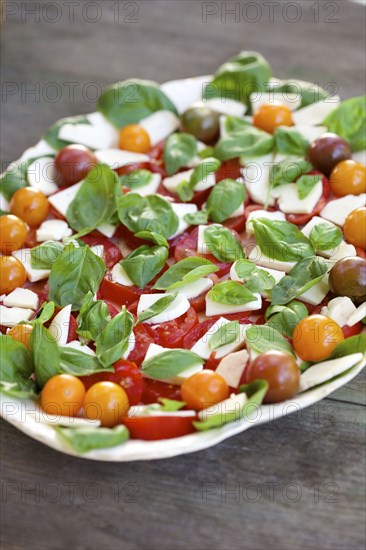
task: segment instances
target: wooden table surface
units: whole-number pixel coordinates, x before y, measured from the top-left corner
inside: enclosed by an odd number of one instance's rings
[[[58,454],[1,422],[1,547],[5,549],[166,549],[306,549],[363,549],[365,544],[365,378],[363,374],[322,402],[295,415],[246,432],[205,451],[168,460],[120,464],[92,462]],[[160,81],[209,73],[230,56],[243,49],[259,50],[269,59],[277,76],[302,78],[337,87],[344,98],[364,91],[364,6],[343,0],[338,2],[275,2],[270,13],[269,2],[197,2],[184,0],[120,2],[106,0],[99,2],[8,2],[2,29],[2,166],[17,158],[25,148],[36,142],[49,125],[62,116],[92,111],[98,90],[111,83],[133,76]]]

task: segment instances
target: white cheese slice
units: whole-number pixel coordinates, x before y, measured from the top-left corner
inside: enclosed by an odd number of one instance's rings
[[[60,241],[64,238],[68,237],[72,235],[72,231],[64,220],[51,219],[43,222],[40,226],[36,231],[36,238],[37,242],[44,242],[49,240]]]
[[[101,422],[98,420],[92,420],[85,418],[54,415],[49,414],[42,410],[40,415],[37,414],[37,421],[47,424],[54,425],[59,425],[72,428],[76,428],[85,427],[83,428],[92,427],[97,427],[101,425]]]
[[[157,173],[151,173],[151,178],[149,182],[145,185],[136,189],[132,189],[131,191],[133,192],[137,192],[140,196],[145,196],[152,195],[156,194],[162,179],[161,174]]]
[[[229,218],[233,218],[238,217],[244,215],[245,210],[244,203],[242,203],[235,211],[230,214]]]
[[[81,123],[77,124],[67,124],[62,125],[58,133],[58,138],[67,142],[82,145],[92,149],[101,149],[109,146],[110,139],[105,140],[105,137],[98,127],[90,124]]]
[[[96,354],[94,350],[93,350],[88,346],[84,344],[83,344],[78,340],[73,340],[65,345],[65,347],[67,347],[75,349],[84,353],[91,356],[95,356]]]
[[[177,130],[180,124],[180,121],[175,114],[168,110],[160,110],[153,113],[140,121],[139,125],[143,127],[149,136],[151,146],[154,146],[161,141],[166,139],[171,134]]]
[[[165,188],[169,191],[173,193],[175,193],[178,186],[181,182],[185,181],[189,181],[192,175],[194,170],[193,169],[189,169],[178,173],[172,176],[171,176],[164,178],[162,182]]]
[[[144,154],[118,149],[117,148],[113,149],[99,149],[93,152],[97,158],[99,162],[106,164],[111,168],[114,169],[130,164],[142,163],[150,161],[150,157]]]
[[[96,256],[103,259],[104,251],[104,245],[96,244],[98,245],[91,246],[90,249]]]
[[[321,281],[316,284],[298,297],[297,299],[299,300],[315,306],[320,304],[328,293],[329,291],[329,281],[328,283],[329,276],[326,274]]]
[[[206,361],[215,350],[216,358],[220,359],[225,356],[243,346],[247,329],[251,325],[240,325],[239,335],[237,340],[224,345],[214,350],[209,347],[209,340],[222,326],[230,322],[230,321],[223,317],[220,317],[212,326],[194,345],[190,350],[196,353]]]
[[[50,157],[42,157],[37,159],[28,166],[27,173],[27,179],[30,186],[42,192],[47,197],[58,190],[58,186],[55,181],[55,176],[54,159]]]
[[[356,353],[347,356],[318,363],[308,368],[300,377],[300,392],[306,391],[308,389],[330,380],[346,371],[361,361],[363,357],[363,353]]]
[[[163,92],[165,93],[175,106],[179,114],[181,114],[189,108],[194,103],[201,100],[203,91],[207,84],[212,81],[212,76],[208,75],[172,81],[163,83],[160,87]]]
[[[194,281],[186,284],[179,287],[179,292],[185,295],[188,300],[195,298],[208,291],[213,287],[213,281],[209,278],[204,277]]]
[[[174,234],[169,237],[169,240],[182,233],[190,226],[184,219],[185,214],[193,214],[197,212],[198,208],[196,204],[190,203],[171,203],[172,208],[174,212],[175,212],[179,219],[179,224],[177,230]]]
[[[3,305],[9,307],[15,307],[26,308],[36,310],[38,306],[39,300],[38,295],[34,292],[28,289],[22,288],[17,288],[7,295],[3,300]]]
[[[246,220],[246,232],[248,236],[254,234],[253,219],[263,218],[273,220],[285,221],[286,217],[284,213],[277,211],[272,212],[265,210],[256,210],[250,212]]]
[[[267,201],[269,192],[270,180],[269,182],[270,167],[270,163],[256,162],[253,161],[249,163],[241,169],[247,191],[251,199],[258,204],[264,204],[268,202],[268,206],[272,206],[276,203],[274,199],[271,195]]]
[[[252,108],[254,114],[262,105],[269,104],[276,104],[277,102],[288,107],[292,111],[296,110],[301,104],[301,97],[299,93],[275,92],[276,91],[265,92],[259,91],[261,92],[255,92],[250,95],[250,100]]]
[[[12,327],[20,323],[20,322],[30,320],[34,315],[34,311],[31,309],[15,307],[6,307],[0,304],[0,325],[7,327]]]
[[[348,319],[346,324],[349,326],[353,326],[357,323],[363,320],[366,316],[366,302],[365,302],[359,306],[350,316]]]
[[[339,106],[340,100],[340,96],[334,96],[318,102],[317,102],[302,108],[293,113],[292,117],[295,125],[307,125],[311,126],[318,125],[322,124],[325,118]]]
[[[300,199],[298,195],[298,186],[294,183],[281,185],[272,190],[272,196],[278,199],[278,204],[281,211],[285,213],[303,214],[310,214],[321,197],[323,192],[322,180],[319,176],[319,180],[312,189],[305,199]]]
[[[49,327],[49,331],[56,340],[60,346],[65,346],[67,342],[69,332],[71,311],[72,305],[67,305],[58,312],[53,319]]]
[[[186,380],[195,374],[203,370],[203,362],[197,362],[197,364],[179,373],[176,377],[172,377],[164,380],[166,383],[181,385]],[[151,358],[164,353],[171,350],[155,344],[150,344],[150,345],[145,356],[145,361]],[[144,371],[143,373],[144,376],[149,378]]]
[[[29,281],[34,282],[48,278],[50,274],[50,270],[46,269],[36,269],[32,268],[31,261],[31,249],[19,249],[11,254],[18,259],[22,263],[24,267]]]
[[[337,297],[331,300],[330,300],[328,304],[321,309],[321,314],[330,318],[337,322],[340,327],[342,327],[347,324],[349,319],[356,310],[356,307],[353,303],[349,297]]]
[[[235,305],[225,304],[213,301],[209,295],[206,295],[206,316],[211,317],[211,316],[222,315],[252,311],[259,310],[262,306],[262,298],[260,293],[253,293],[255,299],[252,301],[245,304]]]
[[[217,414],[223,415],[231,413],[237,413],[237,419],[239,420],[241,416],[241,412],[244,406],[248,399],[246,394],[243,392],[237,394],[233,394],[227,399],[223,401],[199,411],[198,416],[199,420],[206,421],[210,416],[219,415]]]
[[[9,203],[1,192],[0,193],[0,210],[2,210],[4,212],[10,212],[10,205]]]
[[[365,205],[366,197],[366,193],[358,195],[348,195],[344,197],[330,201],[325,206],[320,213],[320,216],[334,223],[339,226],[343,226],[347,217],[352,211]]]
[[[28,160],[55,153],[55,150],[42,138],[37,144],[25,150],[21,156],[18,162],[22,162]]]
[[[112,269],[111,272],[111,276],[112,280],[114,283],[118,283],[125,286],[134,286],[134,282],[129,278],[127,274],[123,268],[121,264],[117,263]]]
[[[366,166],[366,150],[363,151],[355,152],[352,154],[353,161],[354,160]]]
[[[290,261],[283,261],[268,257],[263,254],[259,246],[255,246],[251,251],[247,258],[255,263],[259,266],[281,271],[288,272],[296,265],[296,262]]]
[[[112,224],[108,223],[105,223],[101,225],[97,227],[97,228],[100,233],[108,238],[111,238],[114,234],[116,230],[116,226]]]
[[[357,255],[356,254],[355,246],[347,244],[343,239],[342,242],[334,248],[325,250],[318,250],[317,253],[318,254],[333,261],[337,261],[345,257]],[[311,233],[312,229],[319,224],[327,224],[331,227],[337,227],[333,223],[318,216],[314,216],[301,230],[304,235],[309,238]]]
[[[296,125],[296,129],[310,144],[322,135],[327,132],[327,127],[323,126],[314,126],[302,124],[300,125]]]
[[[101,113],[97,111],[86,115],[86,117],[92,125],[93,129],[97,129],[99,133],[98,138],[98,142],[100,145],[96,146],[92,145],[91,147],[97,149],[106,149],[116,147],[118,146],[119,132]]]
[[[181,316],[188,311],[190,304],[188,300],[184,294],[178,293],[173,302],[165,309],[162,312],[147,320],[145,322],[149,324],[158,324],[173,320]],[[167,295],[163,293],[158,293],[156,294],[144,294],[140,297],[137,310],[137,315],[139,315],[162,298]]]
[[[349,244],[348,244],[344,241],[342,241],[339,246],[335,248],[329,258],[331,262],[336,262],[343,258],[357,256],[357,252],[355,247],[353,245]],[[322,255],[324,255],[324,251],[322,251]]]
[[[129,337],[128,344],[128,346],[125,352],[122,357],[122,358],[127,359],[129,355],[133,350],[135,346],[136,340],[134,332],[132,331]]]
[[[239,386],[242,375],[249,359],[249,355],[247,350],[242,350],[232,353],[231,353],[222,359],[215,372],[222,376],[226,381],[229,386],[233,388],[238,388]]]
[[[203,105],[216,112],[220,114],[230,116],[234,116],[239,118],[243,117],[247,109],[246,105],[238,101],[230,99],[223,97],[225,98],[214,98],[206,100],[203,100]]]

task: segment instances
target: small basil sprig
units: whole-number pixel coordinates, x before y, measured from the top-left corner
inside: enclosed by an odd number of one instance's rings
[[[301,200],[305,199],[311,192],[316,185],[322,180],[322,177],[318,175],[303,175],[296,181],[298,196]]]
[[[252,221],[254,229],[255,239],[257,244],[264,255],[272,259],[289,262],[298,260],[305,257],[314,255],[314,250],[309,241],[300,230],[297,226],[286,221],[271,220],[264,218],[257,218]]]
[[[77,321],[78,321],[77,334],[82,337],[88,340],[95,340],[100,333],[105,327],[111,318],[107,304],[101,300],[95,300],[93,295],[90,291],[85,297]]]
[[[310,233],[309,238],[311,243],[315,250],[322,251],[332,249],[338,246],[342,242],[343,238],[343,234],[341,229],[330,223],[324,222],[325,223],[320,223],[313,227]]]
[[[239,334],[240,329],[239,325],[239,321],[235,320],[228,323],[223,324],[208,340],[208,345],[211,350],[215,350],[223,346],[238,340]]]
[[[128,188],[133,190],[142,188],[151,183],[154,174],[150,171],[145,169],[137,169],[125,175],[120,176],[119,180],[121,185]]]
[[[218,267],[207,259],[199,257],[187,257],[174,264],[166,271],[163,274],[157,281],[154,286],[154,289],[163,290],[172,290],[195,281],[212,273],[218,271]]]
[[[257,300],[253,293],[249,290],[242,284],[236,281],[228,281],[230,280],[220,282],[213,286],[213,288],[208,292],[207,297],[216,302],[229,305],[243,305],[251,302]]]
[[[335,348],[330,357],[330,359],[333,359],[346,356],[352,354],[357,353],[361,353],[366,354],[366,335],[361,333],[361,334],[350,337],[337,344],[336,348]]]
[[[285,306],[283,305],[271,305],[266,309],[265,317],[267,324],[272,327],[285,336],[289,338],[292,338],[293,333],[298,323],[303,319],[308,316],[308,312],[307,307],[303,303],[296,301],[292,301]]]
[[[297,127],[289,127],[281,126],[276,129],[274,135],[274,144],[276,152],[282,155],[294,156],[299,157],[306,157],[308,149],[310,144],[296,128]]]
[[[63,251],[65,245],[63,243],[56,241],[47,241],[31,249],[31,265],[33,269],[51,269],[54,263],[61,255]]]
[[[14,162],[10,164],[8,168],[0,177],[0,194],[4,196],[8,202],[17,190],[22,188],[28,186],[27,177],[27,172],[28,168],[37,158],[33,158],[25,161],[19,162]]]
[[[232,179],[225,179],[222,180],[214,186],[207,200],[206,207],[208,211],[210,220],[220,223],[227,219],[241,206],[242,206],[246,197],[246,192],[243,184]]]
[[[276,282],[274,277],[267,272],[266,270],[258,268],[254,263],[249,260],[241,259],[236,262],[234,268],[238,276],[242,279],[245,284],[246,288],[253,292],[262,292],[270,289],[274,286]]]
[[[342,102],[338,107],[327,116],[323,122],[324,125],[328,127],[328,131],[335,133],[345,139],[350,145],[353,152],[362,151],[366,149],[366,137],[365,133],[366,115],[366,96],[361,96],[359,97],[354,97]]]
[[[276,164],[272,165],[270,169],[269,180],[269,196],[272,189],[276,187],[281,185],[295,182],[299,177],[308,172],[312,169],[312,165],[307,161],[302,158],[293,157],[295,158],[286,159]]]
[[[60,373],[60,353],[58,345],[55,339],[49,331],[40,323],[35,323],[30,338],[30,348],[32,353],[37,384],[41,389],[47,381],[52,377]]]
[[[144,288],[163,268],[168,257],[169,253],[168,249],[164,246],[156,246],[150,247],[147,245],[143,245],[132,252],[120,262],[121,265],[130,279],[140,288]]]
[[[195,167],[189,181],[184,181],[179,184],[176,191],[177,194],[182,201],[186,202],[192,199],[194,194],[195,187],[201,182],[205,182],[209,175],[213,174],[220,168],[221,164],[220,160],[216,159],[212,157],[208,157],[203,160],[199,165]]]
[[[262,156],[273,151],[274,141],[273,136],[250,125],[245,126],[221,138],[216,145],[214,149],[214,156],[223,161],[243,156],[244,157],[251,157]]]
[[[110,320],[106,326],[96,339],[96,355],[100,362],[104,367],[108,367],[123,357],[128,348],[130,339],[133,331],[134,321],[132,314],[128,312],[125,306],[123,306],[122,311]]]
[[[185,214],[183,217],[184,221],[190,225],[202,225],[207,224],[208,218],[208,214],[207,210],[203,209],[194,213]]]
[[[283,351],[294,355],[292,347],[286,338],[272,326],[266,325],[251,325],[246,332],[246,338],[247,346],[254,351],[261,354],[271,350]]]
[[[250,123],[245,120],[241,118],[236,117],[236,116],[229,115],[225,117],[224,124],[224,129],[226,134],[234,133],[246,127],[251,125]]]
[[[44,302],[41,307],[37,314],[36,318],[32,319],[33,320],[26,322],[30,324],[36,323],[40,323],[44,324],[45,323],[51,319],[53,315],[55,310],[55,306],[54,302],[50,301],[51,302]]]
[[[113,366],[104,366],[95,356],[77,349],[65,346],[60,348],[60,372],[76,376],[86,376],[101,372],[114,372]]]
[[[151,241],[152,242],[157,245],[162,246],[169,248],[169,244],[166,238],[162,235],[158,233],[145,230],[139,232],[135,234],[135,237],[137,237],[143,240]]]
[[[176,173],[180,168],[188,166],[197,154],[197,139],[192,135],[184,132],[172,134],[166,141],[164,148],[164,160],[166,171],[169,176]]]
[[[158,354],[144,361],[141,368],[142,372],[144,375],[157,380],[165,380],[173,378],[177,376],[184,371],[198,365],[202,364],[202,360],[198,355],[191,351],[183,349],[172,349]]]
[[[0,389],[4,392],[15,397],[23,398],[33,396],[36,391],[36,387],[35,383],[30,377],[33,372],[33,364],[31,352],[21,343],[6,335],[0,335],[1,350],[0,373]]]
[[[129,432],[125,425],[119,425],[113,428],[91,427],[69,428],[57,426],[56,425],[55,430],[62,440],[63,440],[75,451],[79,453],[85,453],[93,450],[114,447],[123,443],[129,438]]]
[[[243,249],[239,241],[235,237],[231,231],[225,227],[220,225],[213,224],[206,227],[204,231],[204,240],[209,250],[219,261],[226,262],[233,262],[244,257]]]
[[[140,314],[137,319],[136,324],[141,323],[150,319],[159,314],[172,304],[177,297],[177,293],[173,293],[171,294],[167,294],[158,300]]]

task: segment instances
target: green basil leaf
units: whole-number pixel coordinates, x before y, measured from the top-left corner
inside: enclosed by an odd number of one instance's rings
[[[186,403],[181,401],[169,399],[167,398],[159,398],[159,402],[163,405],[161,405],[159,410],[163,412],[175,412],[183,408],[186,404]]]
[[[136,324],[141,323],[145,321],[150,319],[163,311],[176,299],[177,293],[167,294],[158,300],[139,315],[137,319]]]
[[[309,238],[311,243],[315,250],[321,250],[319,251],[328,250],[337,247],[342,242],[343,238],[343,234],[341,229],[331,224],[325,222],[318,224],[312,228]]]
[[[214,186],[208,198],[206,206],[209,213],[209,216],[212,221],[221,223],[230,217],[243,203],[246,197],[246,192],[243,184],[232,179],[226,179],[222,180]]]
[[[271,290],[271,299],[273,305],[285,305],[305,292],[322,280],[328,270],[328,266],[325,260],[319,257],[314,256],[310,256],[298,262],[291,271],[280,280]]]
[[[197,154],[197,140],[193,135],[182,132],[173,134],[166,140],[164,148],[164,160],[165,166],[168,176],[176,173],[180,168],[188,166]]]
[[[93,450],[114,447],[123,443],[129,439],[129,432],[125,425],[119,425],[113,428],[104,428],[100,427],[96,428],[92,427],[80,428],[69,428],[57,426],[56,425],[55,430],[62,440],[66,441],[69,446],[75,451],[79,453],[85,453]]]
[[[308,149],[310,144],[296,128],[297,127],[289,127],[281,126],[276,129],[274,135],[274,145],[277,153],[290,156],[302,157],[306,157]]]
[[[308,316],[308,312],[307,307],[302,303],[297,301],[293,301],[285,306],[276,305],[272,305],[268,307],[265,314],[265,318],[268,325],[272,327],[285,336],[289,338],[292,338],[293,333],[298,323],[303,319]]]
[[[233,262],[244,257],[243,249],[241,243],[238,241],[230,230],[223,226],[213,224],[208,226],[204,231],[204,236],[205,242],[210,252],[219,260],[223,262]]]
[[[56,122],[49,128],[47,132],[43,137],[48,144],[56,150],[59,150],[66,146],[71,143],[65,141],[58,138],[58,134],[62,126],[66,124],[70,124],[74,125],[79,124],[85,124],[90,125],[90,122],[85,115],[80,115],[78,116],[68,117],[61,119]]]
[[[158,233],[145,230],[146,231],[141,231],[135,234],[135,236],[141,239],[145,240],[150,241],[157,245],[162,246],[169,248],[169,244],[165,237]]]
[[[47,241],[31,249],[31,265],[33,269],[51,269],[56,260],[60,257],[63,251],[65,245],[63,243],[56,241]]]
[[[318,175],[302,175],[296,182],[298,192],[298,196],[300,199],[304,199],[308,196],[315,186],[317,184],[321,181],[322,177]]]
[[[229,134],[234,133],[248,126],[250,126],[250,123],[243,119],[235,116],[230,115],[225,117],[224,126],[225,132]]]
[[[96,353],[97,357],[104,367],[108,367],[123,357],[128,348],[130,338],[133,332],[134,320],[132,315],[127,311],[125,306],[123,306],[122,311],[110,320],[107,325],[99,335],[96,340]]]
[[[121,261],[120,263],[128,276],[138,288],[143,288],[162,270],[169,255],[169,250],[164,246],[156,246],[150,247],[147,245],[143,245],[132,252]]]
[[[33,396],[36,390],[36,386],[34,381],[29,378],[33,372],[33,362],[31,353],[23,344],[6,335],[0,335],[1,352],[0,371],[0,388],[3,392],[13,396],[23,398]]]
[[[273,150],[274,142],[273,136],[250,125],[248,125],[221,138],[216,145],[214,151],[214,156],[223,161],[243,156],[244,157],[252,157],[261,156],[271,152]]]
[[[142,364],[141,370],[144,375],[157,380],[166,380],[175,377],[184,371],[198,364],[202,364],[202,359],[196,354],[191,351],[183,349],[170,349],[172,350],[165,351],[146,360]]]
[[[202,159],[208,158],[213,156],[214,148],[210,146],[208,146],[203,149],[199,151],[198,150],[197,156]]]
[[[283,351],[294,355],[294,353],[291,345],[282,334],[273,327],[268,325],[251,325],[246,332],[246,341],[249,348],[258,353],[264,353],[268,351]]]
[[[138,123],[144,118],[157,111],[162,110],[168,110],[177,115],[176,108],[167,96],[163,92],[156,83],[148,80],[133,79],[120,82],[113,85],[104,90],[98,100],[97,108],[116,128],[121,128],[127,125]]]
[[[183,216],[184,221],[190,225],[203,225],[207,223],[208,219],[208,214],[207,210],[203,209],[203,210],[195,212],[196,213],[187,214]]]
[[[94,295],[90,292],[88,292],[81,307],[78,320],[77,334],[82,337],[88,340],[95,340],[102,330],[104,329],[111,318],[107,304],[101,300],[94,300]]]
[[[218,283],[208,292],[207,296],[216,302],[229,305],[242,305],[256,300],[256,298],[251,291],[247,289],[244,285],[236,281],[227,280]]]
[[[94,356],[77,349],[70,347],[60,347],[60,368],[61,372],[75,376],[86,376],[101,372],[114,372],[113,366],[106,367],[100,363],[98,359]]]
[[[326,117],[323,123],[327,127],[329,132],[333,132],[342,137],[349,142],[353,152],[362,151],[366,149],[366,135],[365,131],[366,121],[366,95],[349,99],[343,102],[332,112]]]
[[[242,259],[235,262],[235,270],[237,274],[243,281],[247,289],[253,292],[263,292],[272,288],[275,284],[275,278],[266,271],[266,270],[258,268],[254,263],[249,260]]]
[[[144,169],[136,169],[126,175],[120,176],[119,180],[122,186],[126,187],[133,190],[138,189],[147,185],[152,182],[153,176],[151,171]]]
[[[332,353],[329,359],[333,359],[343,357],[352,354],[357,353],[361,353],[366,354],[366,335],[361,333],[361,334],[354,336],[349,337],[338,344]]]
[[[176,193],[182,202],[187,202],[191,200],[193,198],[194,192],[188,180],[182,180],[178,185],[176,189]]]
[[[312,169],[311,164],[305,160],[301,158],[292,158],[290,159],[286,159],[277,164],[271,165],[269,178],[270,180],[270,190],[280,185],[291,183],[295,182],[300,176]]]
[[[30,348],[33,355],[35,373],[37,384],[41,389],[47,381],[52,377],[60,373],[60,354],[58,345],[55,339],[49,331],[40,323],[35,323],[30,337]]]
[[[253,223],[255,238],[257,244],[264,255],[272,259],[283,261],[296,261],[305,257],[314,255],[314,251],[309,241],[302,233],[297,226],[286,221],[271,220],[264,218],[255,218]]]
[[[239,336],[239,332],[240,328],[239,325],[239,321],[235,320],[228,323],[223,324],[208,340],[208,345],[211,350],[215,350],[221,347],[237,340]]]
[[[34,159],[31,160],[11,163],[8,168],[0,178],[0,193],[4,196],[7,201],[9,201],[13,195],[18,189],[28,186],[27,177],[27,169],[30,164]]]
[[[218,271],[218,267],[207,259],[200,257],[187,257],[174,264],[165,271],[162,276],[158,279],[153,288],[160,290],[170,290],[195,281],[212,273]]]
[[[272,81],[268,87],[267,91],[272,91],[276,93],[281,93],[285,96],[292,93],[296,94],[301,97],[301,108],[320,101],[328,97],[329,93],[317,84],[298,80],[282,80],[276,79],[276,81]]]
[[[73,244],[68,244],[64,249],[61,255],[55,262],[52,267],[49,279],[49,299],[54,302],[57,307],[64,307],[72,303],[72,310],[80,310],[84,299],[89,291],[95,294],[99,287],[105,273],[106,268],[102,259],[92,252],[89,246],[76,248]]]
[[[199,165],[195,167],[193,172],[190,178],[189,182],[184,181],[179,184],[176,190],[177,195],[185,202],[189,201],[193,198],[194,190],[197,185],[202,182],[206,182],[209,175],[213,174],[220,168],[221,164],[219,160],[212,157],[208,157],[203,160]]]
[[[43,324],[45,323],[51,319],[53,315],[55,310],[55,306],[54,302],[50,301],[52,302],[44,302],[41,307],[37,314],[37,317],[31,321],[28,321],[29,324],[37,323],[41,323]]]

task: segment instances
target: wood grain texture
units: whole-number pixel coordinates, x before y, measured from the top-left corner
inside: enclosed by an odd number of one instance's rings
[[[120,464],[88,462],[59,454],[26,437],[5,422],[1,422],[1,547],[5,549],[100,549],[193,549],[312,549],[359,550],[365,547],[365,413],[365,375],[361,374],[346,387],[339,390],[328,399],[294,416],[250,430],[206,451],[162,461]],[[260,50],[270,61],[277,76],[310,79],[323,86],[334,81],[343,97],[364,93],[364,7],[350,2],[297,2],[302,15],[295,24],[284,19],[295,18],[287,1],[274,8],[274,22],[269,21],[268,3],[256,2],[263,13],[256,23],[249,22],[256,14],[245,10],[249,2],[226,2],[227,9],[239,3],[240,15],[225,15],[222,1],[210,3],[219,12],[203,20],[204,3],[190,0],[144,1],[135,2],[134,15],[126,2],[119,2],[119,17],[115,12],[117,3],[107,0],[99,2],[101,17],[97,23],[90,22],[96,13],[83,11],[90,2],[80,0],[75,7],[75,20],[70,22],[68,5],[60,0],[61,18],[52,23],[60,14],[52,2],[27,2],[27,14],[19,2],[9,2],[2,30],[2,91],[1,160],[2,166],[17,158],[25,148],[35,143],[50,124],[60,117],[94,110],[93,93],[110,83],[133,76],[152,79],[161,82],[171,79],[210,73],[223,61],[241,49]],[[38,5],[38,22],[30,12],[33,4]],[[319,24],[316,20],[316,4],[319,8]]]

